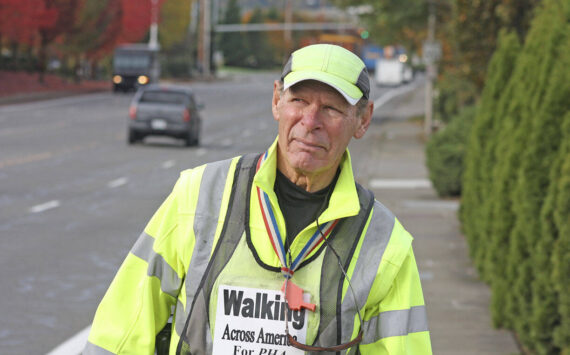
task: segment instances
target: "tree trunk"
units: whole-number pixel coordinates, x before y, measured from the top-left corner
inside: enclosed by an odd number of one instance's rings
[[[99,78],[99,71],[98,60],[96,59],[92,59],[90,60],[91,72],[91,77],[90,79],[94,80],[98,80]]]
[[[47,55],[47,46],[48,42],[46,34],[42,32],[40,32],[40,45],[38,53],[38,67],[37,65],[38,73],[38,78],[39,82],[43,84],[44,82],[44,78],[46,69]]]
[[[79,54],[77,55],[76,55],[74,59],[74,63],[73,74],[74,82],[78,84],[81,82],[81,59]]]
[[[21,70],[26,68],[22,68],[20,63],[19,56],[19,44],[15,41],[11,41],[10,43],[11,55],[9,67],[10,70]]]

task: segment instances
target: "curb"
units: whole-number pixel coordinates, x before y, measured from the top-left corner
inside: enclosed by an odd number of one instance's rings
[[[38,92],[18,94],[0,97],[0,106],[15,104],[19,104],[54,99],[65,97],[108,91],[111,92],[111,90],[106,88],[91,88],[89,89],[74,90],[72,91],[68,90],[52,91]]]

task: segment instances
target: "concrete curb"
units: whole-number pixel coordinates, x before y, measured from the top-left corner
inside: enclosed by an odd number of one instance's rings
[[[26,103],[40,101],[72,96],[81,95],[100,92],[110,91],[110,89],[88,88],[90,89],[73,90],[75,91],[65,90],[49,91],[28,93],[18,94],[0,97],[0,106],[6,105]]]

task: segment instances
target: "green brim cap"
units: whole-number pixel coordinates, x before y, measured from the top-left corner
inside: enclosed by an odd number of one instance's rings
[[[284,84],[284,90],[299,82],[306,80],[316,80],[324,83],[336,89],[351,105],[355,105],[362,97],[368,99],[370,90],[369,77],[365,65],[361,59],[353,53],[346,49],[337,45],[325,44],[315,44],[300,49],[296,51],[291,55],[282,72],[281,79]]]

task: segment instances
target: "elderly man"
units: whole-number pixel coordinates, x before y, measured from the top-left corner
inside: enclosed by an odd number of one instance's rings
[[[155,214],[127,257],[98,308],[84,354],[153,354],[155,347],[155,338],[172,315],[170,354],[285,354],[289,355],[319,352],[374,354],[432,354],[421,285],[411,245],[412,238],[390,211],[374,199],[373,194],[354,181],[348,146],[351,138],[362,138],[371,122],[373,104],[369,100],[369,78],[363,62],[354,54],[338,46],[319,44],[300,49],[293,53],[273,89],[272,112],[278,124],[278,138],[266,152],[212,163],[183,172],[172,192]]]

